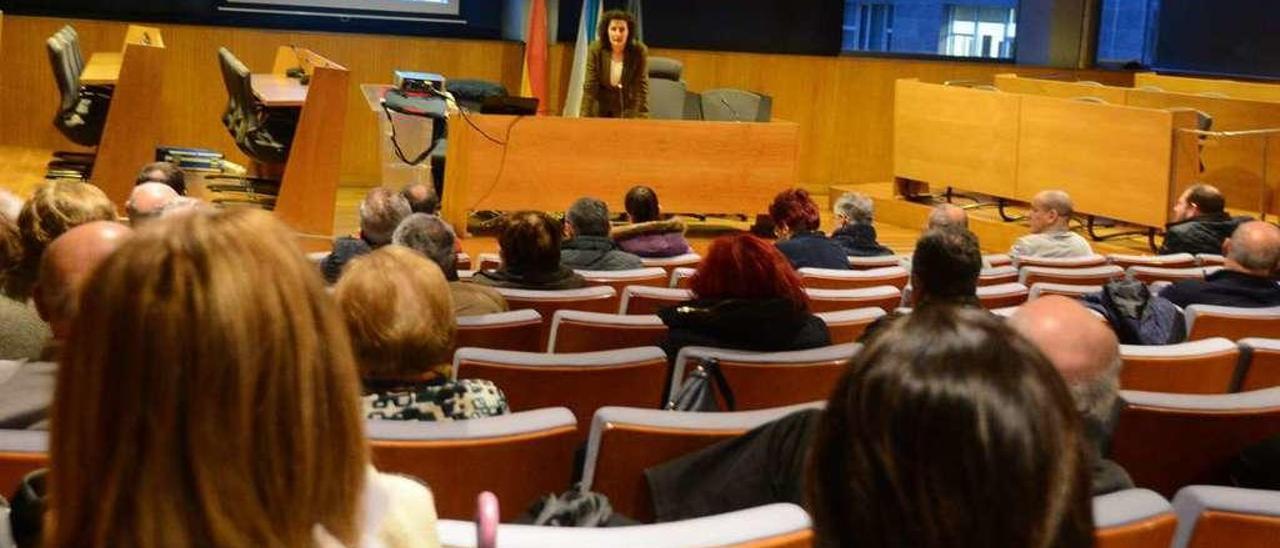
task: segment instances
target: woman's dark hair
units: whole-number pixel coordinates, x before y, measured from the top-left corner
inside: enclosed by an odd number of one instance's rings
[[[937,546],[1062,547],[1091,545],[1093,532],[1088,467],[1084,456],[1080,420],[1060,375],[1034,346],[987,312],[952,306],[923,307],[891,324],[854,358],[830,398],[812,447],[807,485],[809,512],[813,516],[819,546]]]
[[[560,249],[562,237],[562,226],[545,213],[537,211],[520,211],[509,214],[505,220],[498,241],[504,269],[519,273],[532,272],[554,272],[560,268]]]
[[[186,187],[184,171],[174,163],[161,161],[148,164],[141,169],[134,184],[138,185],[149,182],[157,182],[169,186],[182,197],[186,195]]]
[[[623,10],[609,10],[602,14],[598,23],[597,38],[605,49],[608,49],[609,42],[608,29],[610,22],[614,20],[622,20],[627,23],[628,33],[626,45],[626,49],[630,50],[636,47],[638,43],[637,36],[637,22],[633,14]]]
[[[639,223],[659,220],[660,212],[656,193],[652,188],[645,186],[634,186],[626,193],[624,201],[626,211],[631,222]]]

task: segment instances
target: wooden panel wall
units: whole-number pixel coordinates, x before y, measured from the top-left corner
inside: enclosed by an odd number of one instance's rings
[[[693,92],[731,86],[773,95],[773,116],[800,124],[801,182],[822,193],[829,184],[890,180],[892,172],[893,88],[897,78],[915,77],[927,82],[961,79],[991,83],[995,74],[1015,71],[1021,75],[1095,80],[1114,85],[1132,85],[1131,73],[1068,70],[999,64],[861,57],[825,57],[652,49],[650,55],[677,58],[685,63],[685,79]],[[294,43],[314,50],[351,69],[352,83],[389,82],[394,68],[436,71],[450,78],[479,78],[499,81],[512,90],[518,90],[523,47],[520,43],[277,31],[161,24],[167,48],[166,82],[157,82],[156,123],[162,123],[162,142],[219,149],[234,159],[244,160],[219,122],[226,98],[214,54],[219,46],[228,46],[255,71],[269,71],[276,46]],[[42,43],[68,19],[9,16],[3,19],[4,47],[0,55],[0,121],[5,122],[0,144],[67,150],[71,147],[50,124],[57,105],[56,88]],[[380,177],[376,121],[358,91],[353,89],[348,102],[348,126],[343,151],[344,182],[373,183]],[[126,23],[70,20],[81,34],[86,53],[117,48],[124,38]],[[550,60],[553,113],[561,110],[571,67],[572,44],[553,45]]]

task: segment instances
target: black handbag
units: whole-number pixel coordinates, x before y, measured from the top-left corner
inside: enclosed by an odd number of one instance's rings
[[[735,403],[733,394],[719,367],[717,358],[702,358],[666,406],[666,410],[710,412],[722,411],[716,397],[717,390],[727,406],[728,411],[735,411]]]

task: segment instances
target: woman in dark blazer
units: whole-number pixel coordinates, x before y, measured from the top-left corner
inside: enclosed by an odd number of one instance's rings
[[[600,20],[597,40],[590,46],[580,114],[584,117],[645,118],[649,116],[647,102],[648,83],[647,66],[647,49],[635,37],[636,22],[633,16],[625,11],[611,10],[603,14]]]

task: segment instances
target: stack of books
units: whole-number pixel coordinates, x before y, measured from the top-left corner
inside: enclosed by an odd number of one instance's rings
[[[170,162],[189,172],[220,173],[224,171],[224,157],[222,153],[213,150],[198,148],[163,146],[156,148],[156,160]]]

